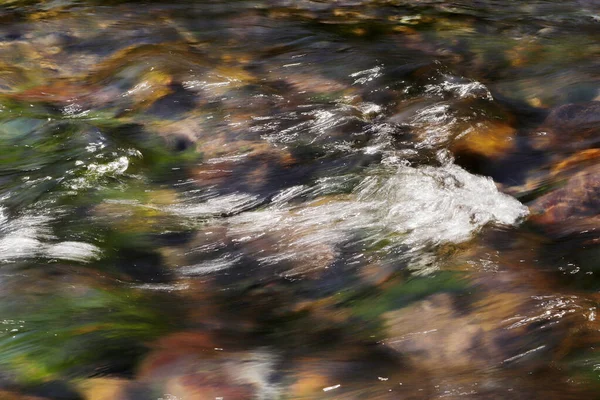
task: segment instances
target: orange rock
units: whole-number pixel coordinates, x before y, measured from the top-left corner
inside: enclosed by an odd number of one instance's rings
[[[55,81],[53,84],[35,87],[14,95],[12,97],[21,101],[43,101],[59,103],[66,103],[89,93],[96,91],[95,88],[85,87],[73,83],[68,81]]]
[[[511,126],[501,122],[488,122],[484,123],[480,123],[469,129],[454,142],[453,149],[456,152],[465,152],[478,154],[490,158],[499,158],[506,154],[507,151],[511,150],[514,146],[513,137],[517,131]]]
[[[554,176],[560,173],[583,165],[588,165],[597,162],[600,157],[600,149],[595,148],[581,151],[563,160],[554,166],[553,167],[551,173]]]
[[[305,371],[298,374],[296,382],[289,388],[289,394],[291,398],[312,398],[309,396],[315,396],[320,395],[323,393],[322,389],[331,385],[330,384],[331,380],[315,371]]]
[[[85,400],[128,400],[125,390],[126,388],[132,381],[116,378],[93,378],[83,381],[80,385],[80,390]]]
[[[515,67],[522,67],[534,64],[543,56],[544,47],[540,44],[535,42],[531,42],[527,43],[522,43],[510,49],[505,52],[506,58],[510,60],[511,65]]]
[[[399,25],[397,27],[396,25],[393,29],[394,32],[402,33],[408,35],[416,35],[418,32],[414,29],[407,26]]]

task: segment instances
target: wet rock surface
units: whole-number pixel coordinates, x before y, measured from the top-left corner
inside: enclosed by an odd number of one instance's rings
[[[536,133],[537,137],[533,141],[533,146],[539,149],[551,150],[562,152],[569,150],[571,151],[593,147],[597,147],[600,134],[598,126],[600,125],[600,102],[593,102],[568,104],[552,109],[546,119]]]
[[[564,185],[537,199],[529,206],[532,211],[531,221],[544,227],[555,235],[559,237],[571,234],[583,233],[596,230],[598,226],[598,216],[600,212],[600,205],[598,201],[600,193],[600,165],[595,165],[583,169],[569,177]]]

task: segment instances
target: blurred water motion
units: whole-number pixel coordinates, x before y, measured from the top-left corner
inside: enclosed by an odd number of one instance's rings
[[[599,298],[600,118],[600,5],[593,1],[456,1],[231,1],[163,2],[25,1],[0,1],[0,398],[113,400],[198,399],[577,399],[598,397],[600,360],[597,312]]]

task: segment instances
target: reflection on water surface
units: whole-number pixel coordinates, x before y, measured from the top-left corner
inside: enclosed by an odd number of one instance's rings
[[[600,96],[600,6],[596,1],[472,2],[419,1],[289,2],[275,0],[178,2],[3,1],[0,10],[0,397],[12,399],[415,399],[596,398],[598,389],[598,248]]]

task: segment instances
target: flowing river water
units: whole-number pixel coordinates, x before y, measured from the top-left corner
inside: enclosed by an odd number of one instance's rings
[[[600,399],[600,323],[597,319],[600,284],[600,9],[599,1],[428,0],[252,1],[0,1],[0,399],[126,400],[265,399]]]

